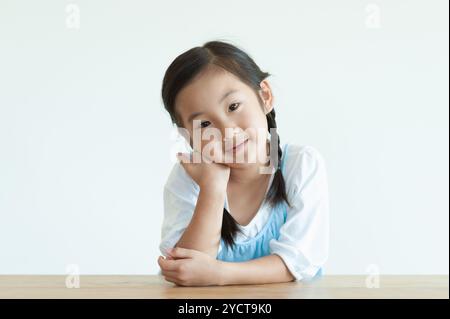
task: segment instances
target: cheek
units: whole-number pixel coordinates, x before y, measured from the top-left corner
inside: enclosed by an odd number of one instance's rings
[[[253,156],[259,156],[259,158],[263,158],[267,153],[267,145],[268,131],[267,120],[264,114],[260,111],[261,115],[250,118],[246,123],[246,132],[249,137],[250,141],[249,148],[249,152],[254,153]]]
[[[243,120],[241,128],[245,131],[253,143],[258,143],[258,146],[262,142],[264,142],[267,137],[268,131],[267,120],[264,114],[260,110],[260,114],[251,116],[246,116]]]
[[[267,126],[267,120],[262,108],[259,104],[255,103],[256,104],[249,104],[244,107],[240,115],[240,117],[242,124],[241,128],[246,128],[250,127],[255,128],[266,128]]]

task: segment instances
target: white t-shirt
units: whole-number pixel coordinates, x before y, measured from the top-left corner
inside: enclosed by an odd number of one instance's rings
[[[311,279],[324,264],[328,257],[329,235],[329,205],[327,176],[324,159],[316,149],[307,145],[300,146],[295,144],[288,143],[284,167],[284,177],[287,195],[292,207],[288,208],[286,222],[281,226],[278,240],[272,239],[269,244],[271,253],[280,256],[296,280]],[[159,248],[164,255],[167,249],[175,246],[191,220],[200,190],[198,186],[187,173],[179,162],[175,162],[164,187],[164,217]],[[250,223],[244,226],[238,225],[243,233],[237,233],[236,241],[256,236],[268,220],[271,212],[269,204],[264,203]],[[227,198],[224,206],[229,210]],[[269,184],[273,181],[273,174]]]

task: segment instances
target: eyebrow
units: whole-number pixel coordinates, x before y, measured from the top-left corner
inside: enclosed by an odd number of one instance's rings
[[[239,90],[233,89],[227,92],[220,98],[218,102],[219,104],[223,102],[222,101],[230,95],[238,91]],[[191,122],[195,117],[203,114],[205,112],[193,112],[188,118],[188,123],[192,123]]]

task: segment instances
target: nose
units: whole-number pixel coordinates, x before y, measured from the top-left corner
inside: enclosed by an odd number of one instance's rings
[[[220,132],[223,143],[224,142],[231,139],[237,134],[238,134],[239,128],[231,119],[225,118],[221,118],[216,120],[215,126]]]
[[[236,136],[239,136],[241,131],[239,128],[225,128],[222,133],[223,139],[224,142],[232,140],[235,140]]]
[[[246,134],[239,128],[235,128],[229,134],[232,136],[225,136],[223,145],[224,145],[223,149],[226,153],[227,152],[231,150],[238,145],[244,142],[247,138]]]
[[[222,119],[216,122],[220,122],[220,124],[216,126],[220,131],[222,138],[223,151],[226,151],[241,143],[245,140],[245,136],[244,132],[235,122],[230,119]]]

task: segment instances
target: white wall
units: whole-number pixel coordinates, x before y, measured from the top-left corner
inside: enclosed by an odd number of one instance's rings
[[[330,258],[326,268],[327,274],[364,274],[372,263],[385,274],[448,274],[449,264],[448,175],[448,1],[377,0],[305,1],[94,1],[90,0],[48,1],[0,0],[0,274],[64,274],[68,264],[77,264],[82,274],[148,274],[157,272],[158,247],[162,217],[162,188],[172,164],[169,154],[172,145],[170,120],[163,108],[160,96],[161,79],[168,64],[181,52],[212,39],[228,40],[246,49],[263,69],[272,72],[280,136],[283,141],[313,145],[322,152],[327,162],[330,184],[332,234]],[[75,11],[66,12],[66,5],[73,3],[80,9],[80,28],[76,29]]]

